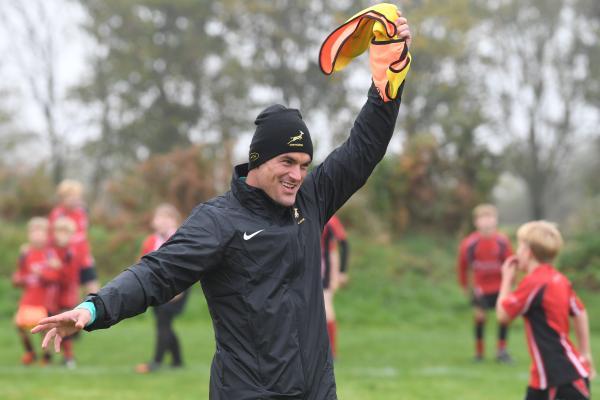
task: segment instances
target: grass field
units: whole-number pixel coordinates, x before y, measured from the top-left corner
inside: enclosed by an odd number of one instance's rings
[[[495,324],[491,317],[487,332],[488,359],[480,365],[472,362],[472,347],[470,309],[456,287],[453,271],[453,241],[437,240],[416,236],[392,245],[381,246],[354,238],[352,252],[351,286],[339,293],[336,303],[339,323],[339,357],[335,365],[339,398],[345,400],[391,399],[499,399],[522,399],[528,376],[528,360],[521,321],[517,322],[511,331],[509,347],[516,361],[514,365],[499,365],[494,362]],[[155,374],[142,376],[133,373],[134,365],[149,358],[154,340],[153,319],[149,313],[126,321],[108,330],[86,334],[76,343],[77,369],[69,371],[58,365],[49,367],[23,367],[19,365],[22,349],[9,319],[18,293],[10,289],[5,278],[0,284],[3,295],[0,308],[0,399],[208,399],[209,368],[214,346],[210,320],[199,286],[194,290],[185,313],[176,323],[185,353],[186,367],[181,370],[164,369]],[[592,347],[597,350],[600,345],[600,295],[584,291],[582,296],[587,305],[592,323]],[[596,393],[600,387],[596,380],[592,389]]]

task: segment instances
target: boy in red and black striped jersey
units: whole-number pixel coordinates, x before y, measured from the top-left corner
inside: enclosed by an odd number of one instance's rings
[[[530,381],[525,400],[548,400],[586,400],[590,398],[589,381],[594,373],[589,337],[588,316],[583,304],[572,288],[568,279],[554,268],[551,263],[558,253],[563,243],[560,233],[554,225],[545,221],[533,221],[520,227],[517,234],[518,244],[516,256],[509,258],[502,267],[502,283],[497,305],[497,317],[500,322],[507,323],[521,314],[524,318],[529,352],[532,359]],[[580,353],[569,339],[569,317],[573,319],[575,333],[579,344]],[[515,279],[517,269],[525,271],[526,275],[515,290],[511,292]]]
[[[473,210],[474,225],[478,229],[460,243],[457,266],[459,281],[466,295],[470,296],[474,309],[474,313],[476,348],[475,360],[479,361],[483,359],[484,353],[484,330],[486,319],[486,312],[495,308],[501,281],[501,267],[503,263],[512,253],[512,248],[508,238],[497,231],[498,216],[496,207],[489,204],[481,204]],[[510,363],[511,359],[506,349],[507,329],[506,324],[500,324],[498,331],[497,354],[497,361]]]

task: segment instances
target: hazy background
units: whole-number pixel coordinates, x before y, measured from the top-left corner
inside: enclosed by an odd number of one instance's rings
[[[356,60],[348,69],[329,79],[320,73],[317,62],[318,49],[326,34],[357,10],[372,3],[364,1],[111,1],[0,1],[1,62],[0,103],[0,213],[8,218],[25,217],[22,201],[6,200],[24,179],[48,179],[53,184],[68,176],[86,182],[91,210],[122,209],[106,191],[155,158],[195,148],[206,167],[201,171],[207,191],[186,205],[174,199],[184,209],[227,187],[231,165],[245,160],[254,117],[265,106],[276,101],[301,109],[316,141],[318,161],[345,138],[370,84],[366,57]],[[412,71],[407,83],[396,134],[384,166],[379,168],[365,196],[375,198],[377,207],[369,210],[392,225],[385,228],[401,232],[413,227],[444,225],[451,232],[463,226],[473,204],[490,199],[500,204],[503,221],[516,223],[529,218],[547,218],[566,223],[589,204],[598,205],[599,139],[599,4],[591,0],[459,1],[405,1],[398,4],[408,17],[414,34]]]

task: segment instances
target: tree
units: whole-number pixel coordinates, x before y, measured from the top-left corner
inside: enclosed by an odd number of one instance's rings
[[[195,145],[185,149],[178,149],[168,153],[153,156],[109,180],[104,198],[95,211],[95,218],[108,226],[141,225],[147,226],[154,207],[165,201],[174,205],[185,215],[189,214],[198,203],[209,199],[215,195],[215,185],[211,174],[205,173],[215,168],[212,153],[202,146]]]
[[[62,130],[57,120],[62,112],[63,100],[62,94],[58,84],[57,62],[61,54],[59,45],[62,32],[61,28],[52,16],[51,5],[40,0],[36,0],[25,3],[16,1],[4,2],[0,10],[0,16],[6,37],[10,37],[11,53],[18,69],[20,76],[24,80],[30,100],[42,116],[45,126],[39,135],[48,141],[50,153],[50,163],[53,181],[57,183],[63,179],[65,169],[66,143]]]
[[[91,73],[88,79],[75,92],[83,103],[99,109],[98,121],[101,128],[99,138],[89,144],[88,148],[94,159],[121,158],[134,162],[142,160],[151,154],[168,152],[175,147],[184,147],[190,145],[203,111],[201,104],[205,95],[202,80],[205,63],[222,45],[221,40],[204,33],[211,14],[210,3],[181,1],[175,3],[156,1],[123,2],[115,1],[86,1],[80,3],[89,17],[83,28],[94,40],[98,47],[90,56]],[[100,165],[109,161],[95,161]]]
[[[587,94],[589,82],[598,79],[598,72],[593,70],[590,58],[590,47],[597,46],[599,29],[590,16],[590,2],[583,0],[536,0],[519,1],[515,0],[489,4],[490,17],[481,24],[478,34],[479,40],[479,53],[483,59],[481,76],[487,83],[490,100],[487,104],[489,114],[493,120],[496,132],[511,139],[506,151],[508,161],[514,172],[525,180],[529,193],[531,218],[542,219],[546,215],[545,199],[565,160],[571,152],[576,139],[582,135],[593,133],[598,128],[582,123],[595,110],[590,105]]]
[[[96,186],[113,166],[142,160],[149,155],[166,152],[175,147],[184,147],[193,142],[212,143],[214,150],[228,167],[232,164],[234,145],[239,135],[253,131],[253,118],[267,102],[280,101],[292,106],[300,107],[306,116],[318,112],[322,115],[341,115],[336,110],[348,107],[341,84],[330,86],[325,94],[321,89],[326,78],[318,71],[317,60],[318,47],[325,34],[320,2],[315,1],[270,3],[233,1],[220,2],[179,0],[170,2],[150,0],[123,3],[113,0],[80,2],[89,18],[83,29],[99,44],[90,61],[92,68],[90,78],[77,89],[77,97],[85,104],[99,110],[93,125],[99,126],[100,135],[85,146],[95,163],[94,181]],[[307,34],[305,21],[314,21],[307,33],[316,29],[324,34]]]
[[[400,154],[390,156],[375,174],[371,192],[378,209],[382,210],[384,221],[394,221],[394,230],[401,232],[407,229],[436,227],[452,232],[466,227],[470,220],[470,211],[478,202],[489,201],[499,173],[497,156],[490,150],[490,143],[485,138],[484,128],[488,122],[482,106],[485,94],[480,83],[473,77],[476,73],[470,41],[471,33],[480,21],[482,10],[474,7],[472,1],[423,1],[410,3],[405,10],[416,38],[412,47],[413,63],[406,85],[400,118],[400,127],[406,134]]]

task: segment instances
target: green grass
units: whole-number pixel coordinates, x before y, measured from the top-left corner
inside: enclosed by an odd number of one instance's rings
[[[526,350],[521,321],[516,322],[510,333],[509,349],[517,362],[513,365],[498,365],[493,361],[495,325],[491,314],[487,332],[487,360],[480,364],[472,363],[471,310],[455,284],[453,253],[455,245],[454,241],[415,236],[390,245],[379,245],[357,238],[352,238],[351,286],[339,293],[336,302],[339,325],[339,356],[335,366],[339,398],[345,400],[396,399],[474,399],[499,400],[522,398],[527,384],[529,359]],[[9,316],[16,294],[5,281],[0,281],[0,289],[3,293],[0,308],[0,399],[192,399],[208,399],[208,378],[214,343],[210,319],[200,289],[195,288],[185,313],[176,323],[185,353],[186,369],[175,371],[166,368],[153,375],[141,376],[133,372],[134,365],[150,358],[154,338],[153,319],[149,313],[126,321],[108,330],[86,333],[76,342],[77,370],[66,370],[58,365],[45,368],[19,366],[22,351]],[[600,296],[590,292],[582,292],[592,323],[592,345],[596,350],[600,345]],[[594,381],[592,391],[597,392],[600,386]]]

